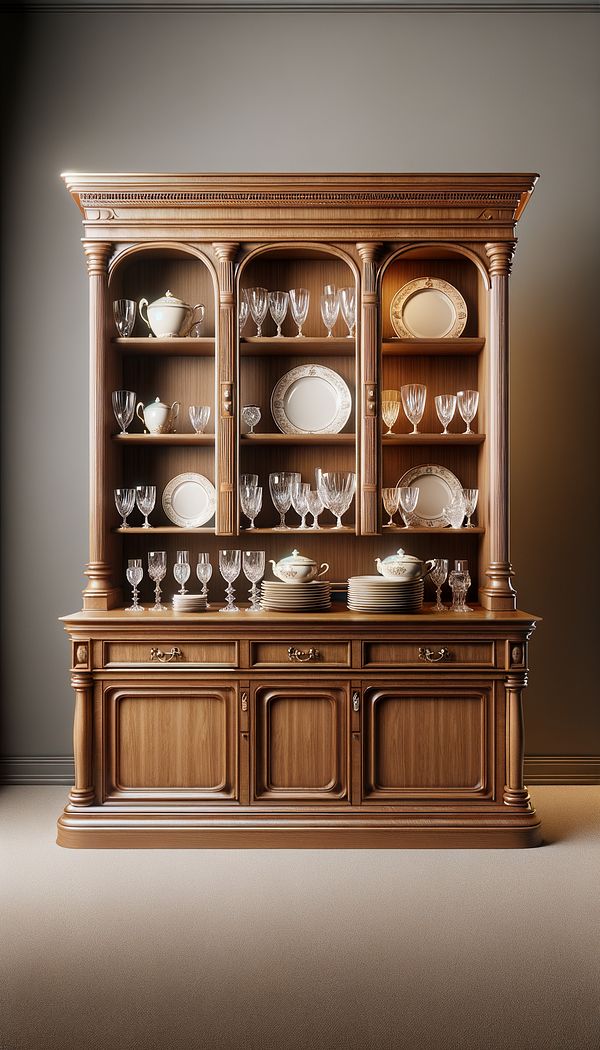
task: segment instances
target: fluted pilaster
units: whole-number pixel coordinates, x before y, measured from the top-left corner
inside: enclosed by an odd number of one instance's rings
[[[362,485],[361,498],[361,532],[368,535],[377,533],[378,503],[378,455],[379,449],[378,426],[378,398],[377,394],[378,372],[378,314],[377,259],[382,247],[382,242],[361,242],[356,245],[362,262],[361,323],[360,335],[361,343],[361,387],[362,391],[361,460]]]
[[[240,245],[236,242],[215,242],[213,247],[218,263],[219,289],[218,351],[217,358],[218,420],[217,443],[217,473],[218,489],[217,534],[231,535],[236,532],[235,504],[236,448],[235,436],[236,432],[236,322],[234,294],[234,260]]]

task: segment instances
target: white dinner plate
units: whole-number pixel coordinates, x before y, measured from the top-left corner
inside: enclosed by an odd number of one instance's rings
[[[338,373],[324,366],[312,364],[295,367],[288,372],[276,383],[271,396],[271,411],[277,427],[284,433],[340,433],[348,420],[352,407],[352,396],[346,382]]]
[[[409,516],[411,526],[422,527],[447,527],[447,521],[443,514],[443,508],[449,505],[455,496],[460,495],[462,485],[458,478],[449,470],[441,465],[433,464],[425,464],[411,468],[398,480],[397,487],[414,486],[419,488],[419,495],[415,510]]]
[[[207,478],[200,474],[187,472],[179,475],[170,480],[163,491],[162,504],[165,513],[169,520],[180,527],[191,528],[202,526],[214,516],[216,507],[216,495],[214,486]]]
[[[464,329],[467,321],[467,307],[464,299],[459,291],[446,281],[436,278],[427,277],[410,281],[396,292],[391,302],[390,311],[391,322],[395,332],[401,338],[419,338],[432,339],[458,337]]]

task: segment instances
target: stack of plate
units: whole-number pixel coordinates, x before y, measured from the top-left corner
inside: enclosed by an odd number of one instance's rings
[[[378,575],[374,576],[351,577],[348,582],[348,607],[355,611],[378,613],[414,613],[420,611],[423,603],[424,584],[422,580],[412,581],[391,580]]]
[[[197,612],[206,611],[207,607],[207,598],[200,594],[194,594],[188,593],[184,595],[177,593],[173,596],[172,603],[174,612]]]
[[[306,583],[290,584],[272,581],[263,581],[261,585],[261,606],[266,609],[277,611],[294,612],[319,611],[328,609],[331,604],[331,584],[326,581],[317,580]]]

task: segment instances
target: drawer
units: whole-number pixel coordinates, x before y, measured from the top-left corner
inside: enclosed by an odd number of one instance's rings
[[[250,668],[283,667],[287,669],[295,667],[351,667],[351,643],[346,640],[337,640],[313,638],[297,638],[293,640],[277,641],[251,641],[250,646]]]
[[[466,640],[462,639],[458,641],[444,639],[408,641],[384,640],[363,642],[363,667],[373,668],[400,667],[430,667],[451,668],[455,667],[492,668],[496,666],[496,650],[494,641]]]
[[[180,641],[154,639],[145,641],[107,641],[103,643],[103,666],[107,668],[140,667],[158,669],[167,667],[171,670],[191,668],[236,668],[238,664],[238,643],[234,640],[184,640]]]

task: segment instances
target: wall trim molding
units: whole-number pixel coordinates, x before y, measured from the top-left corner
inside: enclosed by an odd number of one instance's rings
[[[600,756],[568,756],[531,755],[525,757],[525,782],[529,785],[557,784],[574,785],[600,785]],[[8,756],[0,757],[0,783],[7,785],[72,785],[74,780],[73,758],[68,756]]]
[[[596,13],[600,11],[600,0],[513,0],[15,0],[5,5],[8,10],[41,13],[130,13],[134,12],[191,13],[197,12],[214,13],[272,12],[379,13],[391,12],[410,13],[520,13]]]

